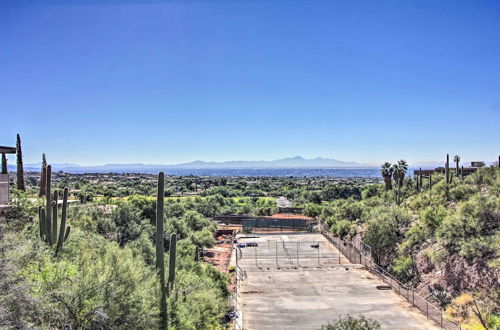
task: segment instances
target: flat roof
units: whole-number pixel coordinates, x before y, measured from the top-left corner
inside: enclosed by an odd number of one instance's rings
[[[11,154],[15,154],[16,152],[16,147],[0,146],[0,153]]]

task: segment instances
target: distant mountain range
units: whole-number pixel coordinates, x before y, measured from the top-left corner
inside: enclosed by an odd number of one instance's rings
[[[80,173],[85,172],[150,172],[158,170],[179,169],[265,169],[288,168],[367,168],[374,167],[363,164],[319,157],[312,159],[307,159],[300,156],[286,158],[268,161],[236,161],[214,162],[209,162],[198,160],[192,162],[169,165],[157,165],[136,163],[134,164],[110,164],[94,166],[83,166],[76,164],[66,164],[68,163],[59,164],[55,163],[51,165],[54,171],[76,172]],[[41,163],[24,165],[26,171],[40,171]],[[15,170],[15,165],[9,165],[10,170]]]

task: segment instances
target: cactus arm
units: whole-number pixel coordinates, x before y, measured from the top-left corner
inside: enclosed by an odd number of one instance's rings
[[[42,217],[42,206],[39,206],[38,210],[39,218],[39,230],[40,238],[43,239],[45,231],[45,223],[44,214]]]
[[[52,236],[51,240],[53,245],[57,245],[57,234],[58,228],[57,223],[58,225],[58,192],[56,189],[53,194],[53,198],[52,205],[53,203],[52,218],[53,218],[52,223]]]
[[[68,192],[68,188],[64,188],[63,197],[62,211],[61,215],[61,219],[59,235],[57,243],[56,254],[62,247],[63,243],[66,239],[65,234],[66,227],[67,209]],[[68,234],[69,236],[69,231]]]
[[[52,199],[51,190],[51,165],[47,165],[46,176],[46,190],[45,194],[46,200],[45,214],[46,224],[46,230],[47,240],[46,238],[47,243],[50,243],[51,239],[52,228],[51,223],[52,218],[51,214],[52,208],[52,204],[51,197]]]
[[[169,262],[169,273],[168,282],[171,288],[173,286],[175,279],[175,274],[176,256],[176,252],[177,236],[175,233],[171,235],[170,243]]]
[[[72,227],[68,226],[67,225],[66,230],[64,237],[64,242],[68,239],[70,232],[70,228]]]

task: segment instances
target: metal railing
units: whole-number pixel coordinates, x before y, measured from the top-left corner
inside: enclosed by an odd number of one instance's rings
[[[236,278],[235,282],[235,286],[232,298],[233,302],[233,310],[237,313],[237,317],[233,321],[235,329],[243,329],[243,318],[240,300],[240,296],[239,289],[241,283],[246,277],[246,271],[238,265],[238,259],[240,254],[241,257],[241,251],[237,248],[235,244],[233,244],[233,253],[235,253],[236,266],[235,273]]]
[[[443,313],[441,309],[429,302],[424,298],[417,294],[413,288],[403,284],[391,275],[383,268],[377,265],[373,260],[371,247],[363,242],[359,248],[351,243],[334,236],[328,231],[328,226],[319,219],[319,229],[325,238],[329,241],[352,263],[361,264],[367,267],[368,270],[375,274],[385,283],[391,286],[396,293],[404,297],[414,307],[418,309],[428,318],[438,324],[441,328],[450,330],[461,329],[460,324],[443,317]]]

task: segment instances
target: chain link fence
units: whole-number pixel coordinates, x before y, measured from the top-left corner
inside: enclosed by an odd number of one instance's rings
[[[328,231],[328,226],[320,220],[318,226],[320,231],[326,239],[332,243],[351,263],[357,263],[365,265],[368,270],[377,275],[385,283],[392,287],[394,291],[405,298],[414,307],[418,309],[430,319],[437,323],[442,328],[452,330],[461,329],[461,326],[457,323],[444,318],[442,310],[419,295],[410,287],[403,284],[374,262],[372,256],[372,250],[369,245],[362,243],[360,247],[356,247],[351,243],[334,236]]]

